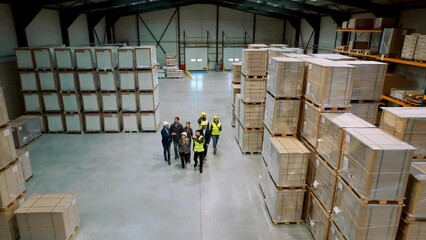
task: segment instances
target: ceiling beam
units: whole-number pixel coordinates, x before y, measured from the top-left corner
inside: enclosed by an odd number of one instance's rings
[[[380,17],[381,16],[394,16],[395,14],[399,15],[400,11],[395,7],[390,6],[392,5],[387,5],[375,3],[368,0],[325,0],[323,1],[340,5],[344,5],[357,8],[368,10],[373,12],[376,16]]]
[[[145,4],[149,4],[149,2],[148,1],[138,0],[114,0],[110,1],[106,1],[94,3],[85,4],[71,7],[69,9],[80,12],[89,12],[103,10],[121,7],[131,6]]]

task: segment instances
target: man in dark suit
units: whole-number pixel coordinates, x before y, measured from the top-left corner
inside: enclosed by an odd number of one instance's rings
[[[204,149],[204,160],[207,160],[206,155],[207,157],[208,144],[209,146],[210,141],[212,134],[211,136],[211,132],[207,127],[207,123],[205,122],[203,122],[201,123],[202,127],[200,130],[200,134],[205,138]]]
[[[164,159],[167,163],[168,161],[168,165],[171,165],[170,158],[170,148],[172,141],[172,136],[171,132],[169,128],[169,123],[166,121],[164,121],[163,124],[163,128],[161,131],[162,140],[163,150]]]

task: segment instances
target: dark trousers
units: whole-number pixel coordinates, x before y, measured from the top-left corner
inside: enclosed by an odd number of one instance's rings
[[[204,144],[204,158],[205,160],[208,152],[208,145],[206,144]]]
[[[185,165],[190,163],[190,153],[179,152],[181,160],[182,168],[185,168]]]
[[[198,164],[198,158],[200,162],[199,170],[201,174],[203,171],[203,166],[204,152],[194,152],[194,160],[195,164],[194,166],[195,168]]]
[[[217,144],[219,140],[220,135],[212,135],[213,144],[213,148],[216,149],[217,149]]]
[[[170,161],[170,150],[171,142],[167,142],[169,143],[162,143],[163,147],[163,150],[164,160],[168,162],[169,166],[171,164]]]
[[[173,138],[173,140],[175,159],[177,159],[179,155],[178,148],[178,144],[179,140],[174,140]]]

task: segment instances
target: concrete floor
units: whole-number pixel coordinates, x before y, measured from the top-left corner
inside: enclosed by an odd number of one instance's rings
[[[160,133],[120,134],[49,135],[45,135],[30,145],[30,155],[32,160],[34,175],[28,183],[28,194],[39,192],[73,192],[77,194],[81,220],[81,226],[77,236],[78,240],[159,239],[211,240],[240,239],[312,239],[305,225],[273,225],[266,210],[258,185],[260,155],[242,155],[234,137],[234,130],[231,126],[231,76],[229,72],[211,72],[207,73],[193,73],[193,79],[160,79],[161,120],[173,121],[174,116],[180,116],[181,122],[190,121],[195,123],[201,111],[205,111],[210,119],[217,114],[224,125],[218,148],[218,155],[214,156],[209,148],[209,156],[202,176],[192,166],[185,170],[180,169],[180,161],[174,161],[169,167],[163,159]]]

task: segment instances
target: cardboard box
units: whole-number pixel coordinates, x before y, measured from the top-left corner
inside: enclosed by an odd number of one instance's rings
[[[413,219],[405,218],[402,217],[400,221],[400,222],[396,239],[401,240],[422,240],[426,234],[426,221],[423,220],[425,219],[417,220]]]
[[[160,112],[158,108],[155,112],[156,113],[140,113],[140,120],[141,130],[144,131],[157,131],[157,130],[160,125]]]
[[[303,86],[304,74],[305,65],[303,61],[299,59],[293,58],[275,57],[277,58],[269,58],[268,71],[267,91],[271,93],[275,97],[294,97],[298,98],[303,95],[302,90]]]
[[[82,114],[78,113],[73,114],[71,113],[67,113],[65,114],[64,114],[66,130],[67,133],[82,133],[84,130],[83,118]]]
[[[269,48],[269,46],[265,44],[248,44],[248,48],[251,49],[256,49]]]
[[[270,138],[271,144],[271,153],[270,162],[267,162],[270,174],[275,184],[280,187],[302,187],[306,185],[306,176],[310,151],[296,138],[292,137],[276,137]]]
[[[241,83],[241,73],[242,63],[240,62],[238,63],[232,63],[231,73],[232,77],[232,83]]]
[[[117,48],[115,47],[96,47],[95,50],[96,60],[97,64],[97,68],[100,70],[111,70],[115,69],[118,65],[117,54]]]
[[[12,121],[9,124],[12,130],[14,142],[15,147],[19,149],[23,147],[40,136],[41,136],[44,128],[42,116],[27,115],[23,115]]]
[[[268,178],[270,178],[268,170],[268,168],[265,161],[262,159],[260,162],[259,160],[260,168],[259,185],[263,195],[264,199],[266,198],[266,191],[268,190],[267,186],[268,180]]]
[[[138,122],[138,114],[136,113],[122,113],[121,116],[122,116],[123,130],[123,131],[128,132],[137,132],[139,131]]]
[[[409,35],[405,35],[404,40],[401,56],[401,58],[405,59],[412,60],[414,59],[414,55],[416,51],[417,43],[420,34],[413,34]]]
[[[236,95],[236,94],[240,94],[241,92],[241,85],[239,84],[232,84],[232,100],[231,105],[234,106],[236,105],[236,100],[237,102]]]
[[[95,69],[97,65],[96,60],[95,52],[94,48],[88,47],[84,47],[82,48],[75,48],[76,62],[77,69],[82,70]]]
[[[387,204],[389,205],[367,204],[362,204],[357,196],[345,182],[339,179],[337,186],[335,201],[332,214],[332,220],[342,232],[346,239],[395,239],[402,210],[403,205]]]
[[[334,222],[330,220],[330,226],[329,235],[328,239],[331,240],[346,240],[346,239],[341,232],[337,227]]]
[[[136,68],[139,69],[149,69],[154,68],[157,63],[156,47],[155,46],[151,46],[145,45],[147,46],[141,46],[135,47],[136,61]]]
[[[78,81],[79,83],[80,91],[96,91],[100,89],[99,78],[98,72],[94,71],[78,71],[77,74]]]
[[[78,228],[80,220],[78,213],[77,201],[74,194],[34,194],[18,208],[15,212],[19,228],[20,235],[23,240],[29,239],[62,240],[66,240],[70,238]]]
[[[317,149],[316,150],[320,155],[333,169],[338,170],[340,166],[341,162],[341,158],[343,143],[345,139],[345,133],[344,129],[349,128],[375,128],[375,126],[350,113],[321,113],[320,119],[319,134]]]
[[[119,74],[120,84],[120,89],[123,90],[135,91],[137,89],[136,84],[136,72],[134,71],[119,71],[118,74]]]
[[[244,128],[241,124],[238,124],[239,131],[238,140],[240,148],[243,153],[247,152],[260,153],[262,149],[263,141],[263,129],[253,130],[248,130]]]
[[[83,106],[83,110],[86,112],[99,112],[101,109],[101,103],[99,97],[100,96],[96,93],[81,93],[82,100]]]
[[[374,19],[365,19],[355,18],[351,18],[348,22],[348,26],[347,24],[348,29],[355,29],[368,30],[373,28],[374,24]]]
[[[100,85],[100,90],[103,91],[116,91],[119,87],[119,81],[117,76],[117,72],[113,70],[114,71],[100,71],[98,72]]]
[[[76,79],[76,75],[74,71],[73,72],[67,71],[59,71],[57,72],[57,76],[59,83],[59,89],[64,92],[76,92],[78,89],[78,87]]]
[[[137,86],[139,90],[154,90],[158,85],[158,80],[157,69],[155,66],[153,69],[149,70],[138,70],[136,71],[137,81]]]
[[[119,97],[118,93],[102,93],[101,92],[100,97],[102,100],[102,110],[105,112],[117,112],[121,110],[120,95]]]
[[[158,86],[154,91],[150,92],[138,92],[139,106],[139,111],[143,112],[144,111],[155,111],[160,103],[159,100]]]
[[[23,177],[22,170],[19,162],[15,161],[14,163],[7,166],[7,167],[0,170],[0,208],[3,208],[7,207],[22,194],[23,194],[26,189],[25,186],[25,181]]]
[[[409,99],[411,99],[414,97],[423,97],[424,93],[424,91],[419,89],[400,89],[392,88],[390,94],[391,97],[396,98],[401,100],[406,101]]]
[[[350,51],[355,50],[365,50],[369,49],[369,42],[367,41],[350,41],[349,44],[348,48]]]
[[[54,51],[57,65],[57,69],[74,69],[76,64],[74,48],[68,47],[64,48],[54,48]]]
[[[375,125],[377,121],[377,117],[380,103],[378,102],[367,102],[365,103],[351,103],[351,105],[350,112],[360,118],[374,125]]]
[[[18,70],[19,69],[34,69],[35,67],[34,59],[33,55],[32,48],[28,47],[23,47],[19,48],[15,48],[15,52],[17,63]]]
[[[13,211],[17,210],[24,201],[24,196],[20,196],[15,202],[15,203],[10,206],[6,212],[0,212],[0,239],[5,240],[13,240],[18,239],[19,235],[19,231],[16,217]]]
[[[121,118],[120,113],[116,114],[117,113],[103,113],[102,116],[103,122],[104,132],[121,132]]]
[[[266,127],[271,133],[276,134],[296,134],[299,120],[301,100],[284,100],[274,99],[270,94],[266,94],[266,102],[264,119],[264,123]]]
[[[33,175],[32,170],[31,162],[29,154],[29,152],[26,148],[16,149],[17,158],[20,163],[24,179],[27,180]]]
[[[380,129],[411,145],[417,149],[414,153],[414,156],[417,161],[426,160],[426,108],[411,108],[395,107],[393,108],[387,107],[383,108],[381,121],[380,125]]]
[[[265,76],[267,73],[267,66],[268,54],[266,49],[243,49],[242,52],[242,67],[241,72],[246,76]]]
[[[382,35],[380,45],[380,54],[388,55],[397,57],[401,56],[405,35],[411,34],[414,30],[398,28],[384,28],[382,31]]]
[[[51,48],[40,47],[32,48],[34,59],[36,69],[52,69],[56,67],[56,61],[54,53],[54,50]]]
[[[420,35],[417,40],[417,42],[414,54],[414,58],[415,60],[426,61],[426,35]]]
[[[242,100],[240,104],[240,109],[239,118],[241,125],[246,128],[263,128],[263,122],[265,114],[265,104],[261,103],[257,104],[248,103],[244,103]]]
[[[303,120],[301,128],[301,134],[315,149],[317,146],[317,142],[319,135],[320,113],[320,111],[313,105],[305,100],[303,106]]]
[[[4,88],[0,87],[0,126],[2,126],[8,123],[9,121],[9,119],[7,109],[6,102],[4,96],[3,89]]]
[[[17,155],[16,156],[15,146],[12,134],[12,129],[8,126],[3,126],[5,127],[0,127],[0,169],[1,169],[6,166],[12,162],[16,159]]]
[[[328,238],[329,231],[330,225],[330,215],[323,207],[320,202],[315,196],[315,195],[310,192],[309,194],[310,196],[310,200],[308,208],[309,208],[308,211],[307,226],[310,231],[316,240],[327,240]]]
[[[48,131],[52,133],[61,133],[65,132],[65,126],[63,116],[61,113],[52,113],[50,114],[45,114],[45,115],[47,126]]]
[[[40,87],[41,91],[56,91],[59,89],[59,85],[56,76],[56,72],[52,71],[38,71],[37,74],[40,84]]]
[[[360,197],[366,200],[393,200],[398,201],[403,200],[408,179],[411,161],[415,148],[388,134],[376,128],[345,128],[346,133],[345,140],[343,144],[342,163],[338,171],[342,177]]]
[[[354,66],[348,65],[337,61],[333,61],[325,59],[313,58],[305,59],[308,65],[307,76],[307,82],[305,96],[313,102],[321,106],[346,107],[350,105],[350,100],[352,95],[352,91]]]
[[[39,83],[37,73],[34,71],[20,71],[18,72],[19,76],[21,85],[21,90],[24,91],[29,91],[34,92],[39,91],[40,87],[39,88]]]
[[[331,213],[333,207],[333,203],[335,194],[335,190],[337,181],[337,171],[331,168],[324,160],[317,156],[315,160],[315,169],[313,179],[312,187],[311,189],[322,205],[324,209],[327,213]]]
[[[262,151],[261,154],[264,161],[267,166],[269,162],[270,164],[271,158],[271,150],[272,146],[271,139],[271,135],[267,129],[265,127],[263,135]]]
[[[135,92],[121,92],[120,95],[121,96],[122,110],[124,112],[137,112],[138,110],[137,101],[138,103],[137,97],[137,93]]]
[[[85,132],[101,132],[102,130],[102,123],[101,114],[99,113],[86,113],[84,114],[85,120],[84,118],[85,128]]]
[[[62,98],[63,110],[64,112],[69,113],[77,113],[81,111],[81,107],[80,98],[78,93],[61,93]]]
[[[118,49],[118,68],[121,69],[133,69],[135,66],[135,52],[134,47],[122,47]]]
[[[265,102],[266,92],[266,79],[253,79],[245,78],[242,74],[241,77],[241,98],[244,102],[249,103],[263,103]]]
[[[268,57],[270,58],[275,57],[285,57],[283,56],[287,53],[286,52],[283,48],[267,48],[268,53]],[[268,67],[268,74],[269,72],[269,65]]]
[[[426,219],[426,162],[413,162],[410,170],[410,174],[405,195],[406,199],[406,204],[405,209],[404,207],[405,212],[409,214],[411,218],[422,219]]]
[[[44,109],[45,112],[61,112],[63,104],[62,105],[61,99],[59,95],[60,94],[55,92],[49,93],[43,92],[42,94]]]

